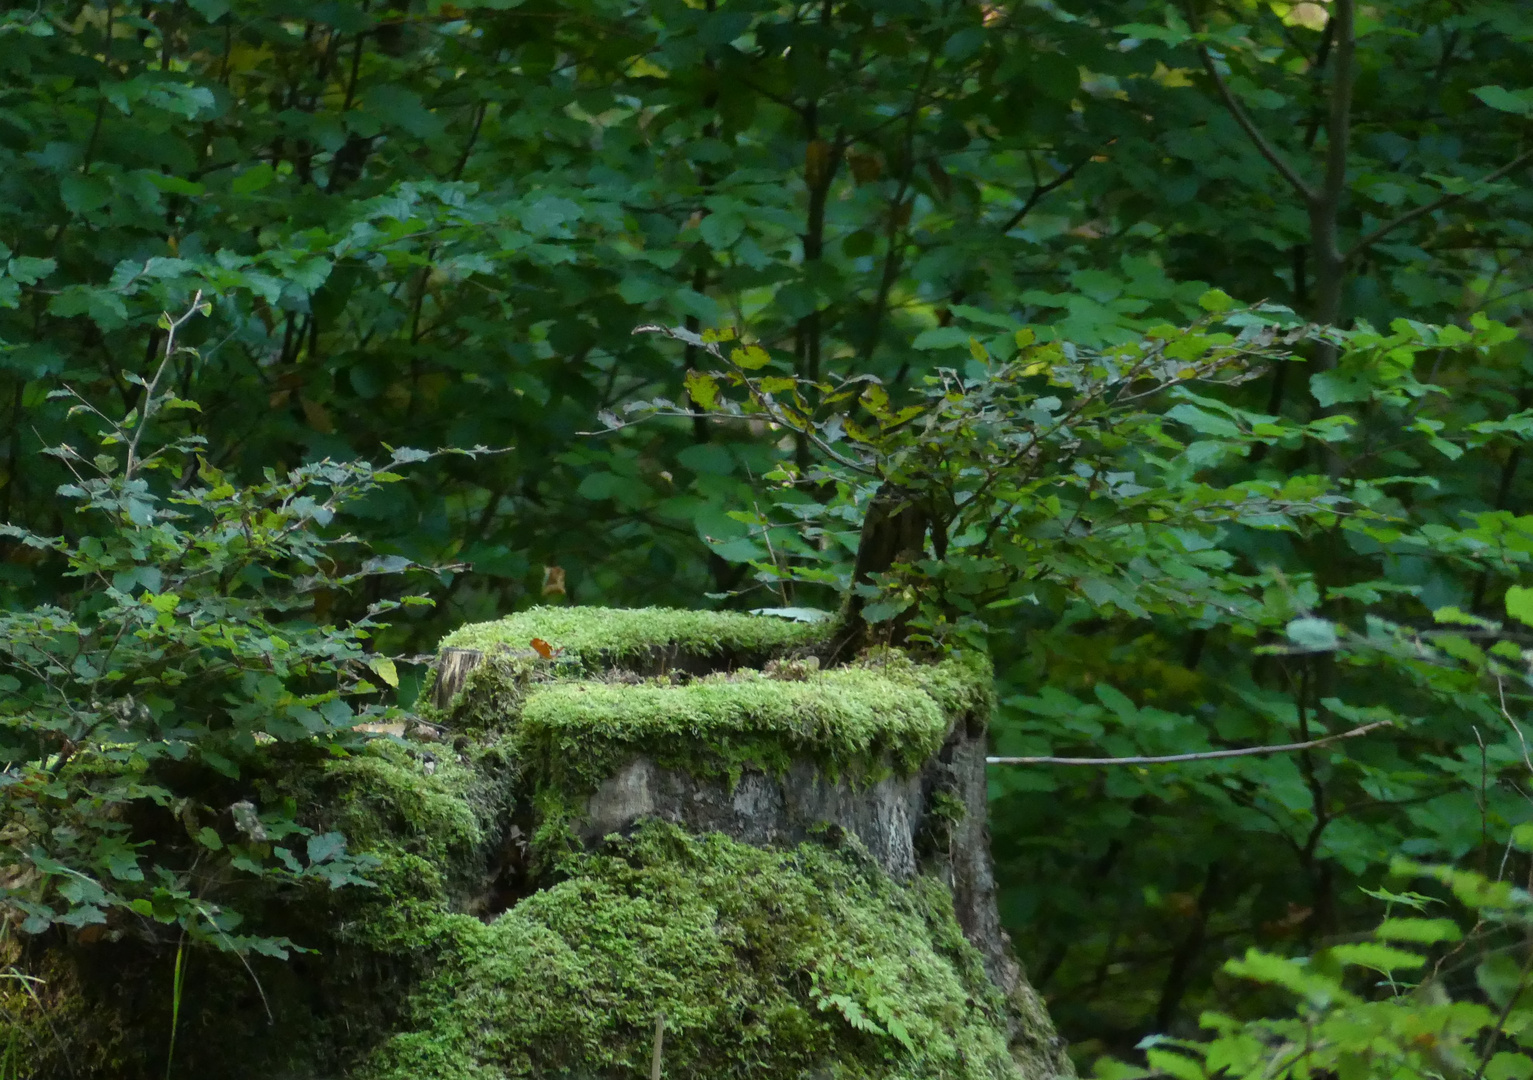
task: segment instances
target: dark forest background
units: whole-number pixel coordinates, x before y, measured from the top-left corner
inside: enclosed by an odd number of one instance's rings
[[[1516,878],[1528,865],[1509,841],[1532,799],[1510,676],[1486,674],[1485,632],[1518,669],[1525,641],[1486,628],[1516,606],[1533,535],[1525,445],[1533,381],[1527,314],[1533,295],[1533,10],[1520,1],[1360,3],[890,0],[439,3],[435,0],[172,0],[111,4],[41,1],[0,11],[0,523],[78,540],[70,462],[44,448],[83,444],[81,405],[131,418],[164,353],[168,323],[202,289],[209,312],[184,324],[160,389],[199,406],[175,411],[181,434],[206,439],[197,470],[237,485],[327,459],[389,459],[393,447],[490,447],[503,453],[433,456],[369,491],[339,520],[385,568],[448,567],[410,580],[376,574],[308,593],[298,624],[348,623],[411,590],[436,603],[399,609],[368,647],[399,659],[384,678],[409,706],[436,640],[455,626],[539,603],[834,608],[846,584],[866,492],[799,489],[793,499],[845,507],[841,525],[803,538],[765,477],[783,462],[812,465],[815,446],[771,424],[663,418],[605,430],[636,399],[687,401],[686,372],[711,363],[701,346],[633,332],[641,324],[737,332],[764,346],[782,378],[875,375],[897,405],[937,373],[1023,346],[1012,330],[1103,351],[1206,316],[1222,295],[1377,336],[1356,347],[1316,338],[1179,416],[1211,437],[1251,436],[1243,452],[1189,465],[1185,480],[1367,488],[1388,528],[1283,532],[1232,525],[1187,549],[1245,591],[1247,616],[1136,607],[1105,574],[994,604],[978,616],[1000,679],[996,752],[1116,755],[1288,742],[1386,717],[1396,728],[1317,753],[1136,769],[994,768],[991,815],[1005,920],[1033,980],[1083,1062],[1157,1032],[1194,1035],[1200,1011],[1238,996],[1220,964],[1250,947],[1303,953],[1377,923],[1376,890],[1397,854]],[[63,561],[14,537],[0,537],[0,602],[13,611],[82,602]],[[1465,629],[1418,669],[1334,655],[1338,637],[1445,623]],[[1260,443],[1260,423],[1311,425],[1347,417],[1346,439]],[[1293,651],[1258,649],[1262,618]]]

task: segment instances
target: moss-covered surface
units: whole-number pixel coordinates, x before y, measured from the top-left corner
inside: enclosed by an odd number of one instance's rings
[[[187,953],[173,1075],[234,1080],[315,1080],[346,1075],[360,1056],[396,1027],[405,997],[439,958],[430,944],[441,920],[469,908],[483,886],[515,789],[515,767],[494,747],[471,747],[462,760],[452,751],[379,740],[347,758],[303,754],[301,746],[247,779],[249,795],[263,803],[292,799],[316,831],[344,831],[351,849],[379,860],[367,874],[374,887],[333,890],[318,881],[275,889],[239,881],[196,882],[206,896],[247,913],[249,930],[287,937],[308,949],[282,961],[254,955],[242,959],[204,947]],[[78,1080],[144,1080],[166,1076],[176,951],[174,936],[146,943],[130,925],[120,925],[104,939],[0,956],[0,970],[14,963],[40,983],[0,978],[0,1019],[27,1049],[24,1076]]]
[[[842,668],[818,673],[803,681],[780,681],[753,671],[703,677],[682,685],[581,682],[553,683],[533,689],[522,708],[517,738],[532,769],[555,785],[574,792],[589,791],[627,760],[641,753],[697,773],[738,772],[745,764],[780,773],[795,758],[813,759],[827,775],[862,778],[889,765],[904,773],[912,772],[939,749],[949,727],[949,716],[916,679],[895,677],[867,668]]]
[[[527,652],[534,638],[544,641],[563,658],[589,668],[647,657],[658,649],[702,657],[731,655],[756,656],[808,647],[824,640],[833,628],[830,623],[803,623],[770,616],[754,616],[732,612],[709,612],[659,608],[629,609],[566,607],[536,607],[496,621],[466,625],[443,639],[440,647],[489,651],[499,645]]]
[[[173,1074],[216,1080],[500,1080],[515,1077],[628,1077],[647,1074],[656,1012],[665,1012],[667,1078],[1018,1078],[1007,1036],[1018,1012],[987,978],[981,955],[962,935],[939,869],[895,882],[840,828],[793,847],[764,849],[651,821],[589,849],[562,841],[534,850],[535,802],[554,814],[580,812],[581,795],[636,753],[713,776],[807,759],[854,781],[919,770],[960,718],[989,710],[990,670],[976,658],[923,665],[891,652],[827,671],[797,660],[771,668],[645,679],[587,668],[654,642],[792,656],[820,630],[774,620],[658,612],[648,631],[628,613],[558,609],[499,622],[507,646],[525,633],[569,650],[563,662],[529,658],[470,627],[455,639],[487,650],[461,696],[476,721],[427,746],[381,740],[348,757],[273,759],[238,797],[295,801],[310,828],[344,832],[352,850],[376,857],[372,888],[329,889],[318,883],[241,894],[239,882],[214,882],[209,894],[251,914],[250,930],[287,936],[316,950],[283,962],[194,951],[187,972]],[[16,982],[0,982],[0,1007],[16,1021],[37,1079],[138,1080],[165,1075],[175,949],[166,938],[147,946],[127,931],[120,942],[63,945],[26,962],[43,977],[44,1016]]]
[[[414,997],[402,1031],[378,1049],[360,1073],[371,1080],[499,1080],[504,1077],[641,1076],[648,1067],[657,1012],[666,1015],[665,1075],[673,1080],[738,1077],[1016,1077],[1004,1036],[1004,1002],[985,976],[980,957],[959,932],[945,887],[928,879],[897,886],[856,851],[808,843],[787,851],[762,851],[718,835],[696,838],[668,825],[649,823],[631,838],[567,863],[569,878],[531,897],[489,925],[461,918],[442,922],[445,962]]]

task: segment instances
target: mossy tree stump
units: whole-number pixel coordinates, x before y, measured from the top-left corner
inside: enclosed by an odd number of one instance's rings
[[[1021,1075],[1033,1080],[1071,1071],[1060,1040],[1015,960],[999,921],[986,831],[985,734],[992,695],[989,663],[973,655],[923,665],[891,649],[831,668],[821,661],[830,652],[833,627],[726,613],[563,608],[536,610],[460,630],[444,640],[431,697],[448,728],[508,731],[521,767],[533,842],[508,862],[518,883],[511,900],[524,906],[553,881],[570,881],[570,867],[605,851],[654,850],[661,822],[687,843],[751,848],[741,859],[828,858],[845,862],[888,893],[874,906],[920,895],[927,908],[917,935],[928,971],[907,973],[918,984],[944,968],[964,993],[950,1001],[884,994],[875,978],[836,971],[835,951],[801,956],[812,1016],[844,1022],[850,1042],[870,1042],[887,1054],[888,1070],[831,1058],[815,1064],[826,1075]],[[744,1041],[776,993],[758,987],[762,1002],[741,1001],[738,1038]],[[945,1029],[949,1054],[927,1055],[912,1030]],[[664,973],[681,984],[667,1014],[686,1016],[686,969]],[[865,942],[873,968],[898,973],[900,961]],[[985,986],[965,985],[961,973],[969,960],[977,961]],[[667,1043],[685,1059],[688,1033],[684,1024]],[[660,903],[651,932],[664,934],[670,913]],[[884,945],[916,955],[915,941]],[[951,1031],[967,1031],[968,1044],[952,1044]],[[944,919],[959,929],[942,944]],[[699,990],[715,977],[698,971]]]
[[[497,1080],[554,1077],[612,1080],[649,1075],[656,1014],[666,1014],[663,1073],[670,1080],[861,1078],[1044,1080],[1072,1070],[1046,1013],[1015,961],[998,922],[985,826],[985,731],[992,676],[983,658],[962,656],[924,665],[892,650],[830,665],[835,629],[728,613],[538,609],[451,634],[421,708],[431,724],[409,726],[407,738],[375,737],[336,757],[294,744],[233,780],[219,775],[226,800],[292,801],[314,833],[337,831],[372,864],[369,889],[227,881],[213,898],[247,914],[253,931],[287,936],[314,951],[282,960],[193,952],[178,992],[174,950],[128,932],[43,942],[24,961],[43,989],[40,1009],[14,992],[6,1003],[38,1080],[148,1080],[166,1075],[167,1031],[179,1024],[172,1073],[218,1080]]]

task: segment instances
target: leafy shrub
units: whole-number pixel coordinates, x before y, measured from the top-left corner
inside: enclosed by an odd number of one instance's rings
[[[1293,999],[1292,1014],[1244,1020],[1216,1011],[1204,1012],[1200,1023],[1212,1036],[1207,1042],[1152,1036],[1144,1041],[1148,1069],[1104,1063],[1096,1072],[1104,1080],[1165,1076],[1175,1080],[1307,1078],[1319,1074],[1342,1080],[1456,1078],[1524,1080],[1533,1075],[1533,955],[1528,936],[1533,926],[1533,898],[1527,890],[1482,874],[1397,860],[1397,876],[1427,876],[1448,887],[1449,898],[1376,890],[1372,894],[1389,902],[1385,919],[1364,939],[1338,943],[1307,957],[1290,958],[1255,949],[1223,966],[1226,974],[1262,985]],[[1472,925],[1467,935],[1453,918],[1428,915],[1439,904],[1467,913]],[[1516,845],[1533,852],[1533,825],[1517,829]]]
[[[343,755],[370,736],[356,725],[394,721],[401,711],[385,699],[399,680],[393,659],[366,651],[384,613],[430,602],[419,595],[371,603],[364,617],[337,627],[324,618],[334,594],[369,578],[403,574],[417,568],[403,557],[369,557],[335,523],[338,510],[401,478],[392,467],[433,456],[400,448],[388,465],[320,460],[243,485],[223,473],[205,456],[203,437],[177,429],[176,416],[198,408],[169,388],[174,365],[197,355],[176,345],[177,332],[197,313],[209,311],[200,292],[183,316],[163,318],[164,350],[152,379],[123,375],[140,390],[135,409],[113,420],[68,389],[92,448],[59,445],[49,450],[76,478],[57,492],[71,512],[59,537],[1,524],[0,533],[64,567],[59,602],[0,614],[0,914],[30,935],[61,925],[88,937],[181,929],[191,941],[282,956],[292,942],[240,931],[241,914],[222,901],[241,881],[319,879],[333,887],[366,885],[371,859],[349,853],[340,833],[316,833],[299,822],[293,804],[259,805],[240,784],[251,766],[283,753]]]
[[[1064,1029],[1111,1030],[1122,1043],[1085,1047],[1082,1057],[1129,1050],[1146,1028],[1191,1037],[1198,1030],[1178,1017],[1263,1000],[1246,985],[1210,982],[1224,956],[1248,950],[1302,953],[1373,925],[1357,886],[1376,884],[1400,855],[1482,873],[1502,856],[1514,876],[1530,865],[1513,832],[1528,821],[1529,626],[1533,624],[1533,518],[1507,509],[1506,485],[1533,434],[1533,412],[1510,401],[1467,415],[1430,373],[1448,362],[1493,364],[1518,355],[1515,331],[1477,315],[1466,328],[1395,321],[1388,330],[1308,328],[1280,308],[1239,309],[1217,290],[1202,299],[1210,315],[1188,328],[1156,326],[1132,342],[1089,350],[1000,316],[970,314],[943,341],[952,364],[902,396],[868,373],[798,378],[785,354],[660,327],[710,361],[687,376],[694,409],[661,399],[631,405],[629,418],[702,412],[724,425],[774,423],[808,450],[767,475],[758,506],[735,515],[752,529],[745,557],[786,606],[847,592],[870,637],[896,636],[942,648],[989,642],[1000,678],[991,791],[999,875],[1029,901],[1007,912],[1034,977],[1092,988],[1051,1003]],[[1317,406],[1305,419],[1263,413],[1243,403],[1242,385],[1315,338],[1337,351],[1337,364],[1309,378]],[[1132,1009],[1101,988],[1117,957],[1142,979]],[[1483,482],[1501,478],[1501,493],[1487,498]]]

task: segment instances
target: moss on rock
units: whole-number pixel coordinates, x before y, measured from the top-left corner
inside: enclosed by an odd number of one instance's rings
[[[898,886],[856,850],[809,843],[784,851],[761,850],[716,834],[698,837],[653,821],[602,852],[577,856],[563,867],[571,877],[525,900],[490,925],[462,921],[442,928],[452,939],[442,966],[413,999],[403,1031],[381,1046],[360,1073],[372,1080],[487,1080],[509,1076],[638,1076],[649,1062],[656,1013],[666,1013],[665,1074],[671,1078],[782,1077],[1017,1077],[1005,1040],[1004,1002],[955,922],[947,889],[929,878]]]

